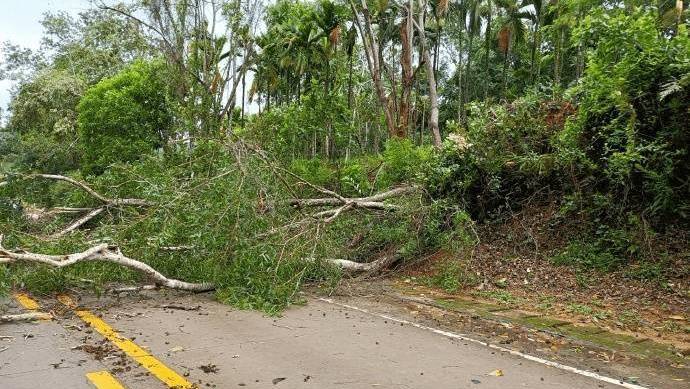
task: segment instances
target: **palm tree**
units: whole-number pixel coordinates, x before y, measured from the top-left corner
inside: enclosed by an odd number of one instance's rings
[[[516,0],[496,0],[498,5],[504,10],[505,14],[499,32],[499,48],[504,55],[503,72],[503,96],[505,99],[507,92],[507,73],[509,66],[509,58],[511,50],[514,44],[521,43],[525,41],[526,30],[525,21],[531,17],[530,13],[522,10],[522,5]]]
[[[485,72],[484,91],[484,99],[486,99],[488,94],[490,80],[489,73],[489,57],[491,48],[492,30],[492,19],[494,12],[492,0],[485,0],[485,2],[482,10],[482,14],[486,20],[485,37],[485,45],[484,68]]]
[[[456,69],[455,69],[457,77],[457,90],[458,94],[457,103],[457,119],[458,123],[463,123],[465,118],[464,113],[463,80],[462,76],[463,72],[463,60],[464,48],[465,32],[467,21],[468,0],[460,0],[456,2],[450,3],[449,10],[450,20],[452,23],[450,25],[457,34],[456,39],[457,58]]]
[[[470,73],[472,61],[473,47],[473,42],[475,37],[480,35],[481,31],[480,6],[480,0],[467,0],[466,4],[467,14],[468,15],[465,30],[467,33],[469,39],[468,44],[465,84],[465,90],[463,94],[465,104],[469,99]]]
[[[546,12],[546,8],[549,2],[545,0],[526,0],[525,6],[531,5],[533,8],[533,13],[531,14],[532,28],[533,26],[532,36],[531,59],[530,70],[531,80],[534,85],[538,80],[540,69],[539,64],[540,60],[537,55],[539,47],[541,43],[541,38],[540,29],[543,23],[543,19]]]

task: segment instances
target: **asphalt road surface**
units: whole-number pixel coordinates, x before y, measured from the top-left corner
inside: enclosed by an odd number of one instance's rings
[[[622,388],[618,381],[542,360],[534,360],[436,329],[319,299],[310,299],[306,305],[291,308],[280,318],[267,317],[257,312],[239,311],[213,301],[209,295],[170,295],[133,300],[81,300],[78,308],[67,306],[53,299],[40,299],[37,310],[53,313],[55,320],[30,323],[0,324],[0,389],[97,388],[101,389],[224,388],[460,388],[492,389],[521,388]],[[14,298],[0,301],[11,313],[25,312],[29,309]]]

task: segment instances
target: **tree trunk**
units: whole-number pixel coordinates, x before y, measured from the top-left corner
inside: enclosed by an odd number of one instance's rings
[[[245,108],[246,92],[245,87],[246,89],[246,71],[242,76],[242,106],[241,117],[243,125],[244,125],[245,113]]]
[[[489,75],[489,60],[491,37],[491,28],[492,16],[491,1],[489,0],[487,1],[488,9],[488,13],[486,30],[485,35],[485,52],[484,65],[485,69],[484,92],[484,99],[486,100],[488,95],[489,81],[490,80]]]
[[[458,61],[456,66],[456,70],[458,79],[457,83],[458,93],[458,97],[457,116],[458,124],[463,125],[465,120],[464,115],[463,88],[462,76],[463,72],[462,71],[463,67],[462,64],[463,44],[462,27],[464,26],[464,22],[460,27],[458,38]]]
[[[503,98],[506,98],[507,92],[507,79],[508,59],[510,51],[509,47],[509,45],[504,54],[503,71],[502,69],[503,77],[503,83],[502,94]]]
[[[401,64],[402,76],[401,75],[402,90],[399,115],[398,137],[405,137],[409,130],[409,114],[411,102],[411,94],[413,83],[412,56],[413,22],[413,17],[412,13],[413,5],[413,0],[409,0],[406,10],[407,13],[404,20],[400,27],[400,34],[402,46],[402,55],[400,60]]]
[[[349,57],[348,83],[348,109],[352,109],[353,99],[353,56],[352,53]]]
[[[440,148],[442,142],[439,127],[439,108],[436,82],[434,74],[433,63],[431,62],[426,40],[424,28],[425,24],[424,10],[426,9],[426,0],[420,0],[421,9],[418,18],[418,25],[420,40],[420,48],[422,52],[421,54],[426,66],[429,91],[430,107],[429,125],[433,139],[433,143],[436,148]]]
[[[537,14],[537,18],[535,23],[535,27],[532,46],[531,51],[531,70],[532,84],[535,85],[538,81],[540,71],[540,67],[537,62],[537,50],[540,43],[540,30],[539,32],[540,24],[540,16],[541,15]]]
[[[470,74],[472,59],[472,50],[474,34],[470,33],[469,36],[468,51],[466,68],[465,75],[465,90],[463,94],[463,112],[465,105],[469,100]]]
[[[381,60],[379,54],[379,44],[372,30],[371,16],[367,5],[366,0],[361,0],[361,11],[363,22],[360,19],[358,10],[353,0],[349,0],[350,6],[353,12],[356,25],[362,39],[362,43],[365,51],[367,62],[378,99],[379,105],[384,112],[388,132],[391,137],[397,136],[397,128],[394,113],[389,103],[389,99],[384,87],[382,79],[382,69]]]

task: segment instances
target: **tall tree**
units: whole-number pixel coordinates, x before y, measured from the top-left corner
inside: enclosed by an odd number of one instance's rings
[[[439,126],[439,105],[437,91],[437,87],[433,62],[431,60],[429,53],[425,27],[427,2],[424,0],[420,0],[420,8],[418,12],[417,26],[420,39],[420,46],[421,56],[426,66],[430,107],[429,125],[432,136],[434,147],[441,148],[441,138]]]

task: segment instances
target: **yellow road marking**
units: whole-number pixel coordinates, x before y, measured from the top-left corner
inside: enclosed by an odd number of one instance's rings
[[[40,307],[37,301],[36,301],[26,294],[24,293],[14,293],[15,298],[24,308],[28,310],[35,311],[39,309]]]
[[[100,371],[96,372],[92,372],[85,375],[93,385],[98,389],[125,389],[109,372],[105,371]]]
[[[171,388],[178,389],[192,389],[196,387],[180,375],[168,367],[145,350],[130,340],[120,334],[102,320],[87,310],[75,310],[76,314],[85,322],[133,359],[149,371],[149,372]],[[76,305],[69,296],[63,295],[57,297],[60,302],[72,308],[76,308]]]

